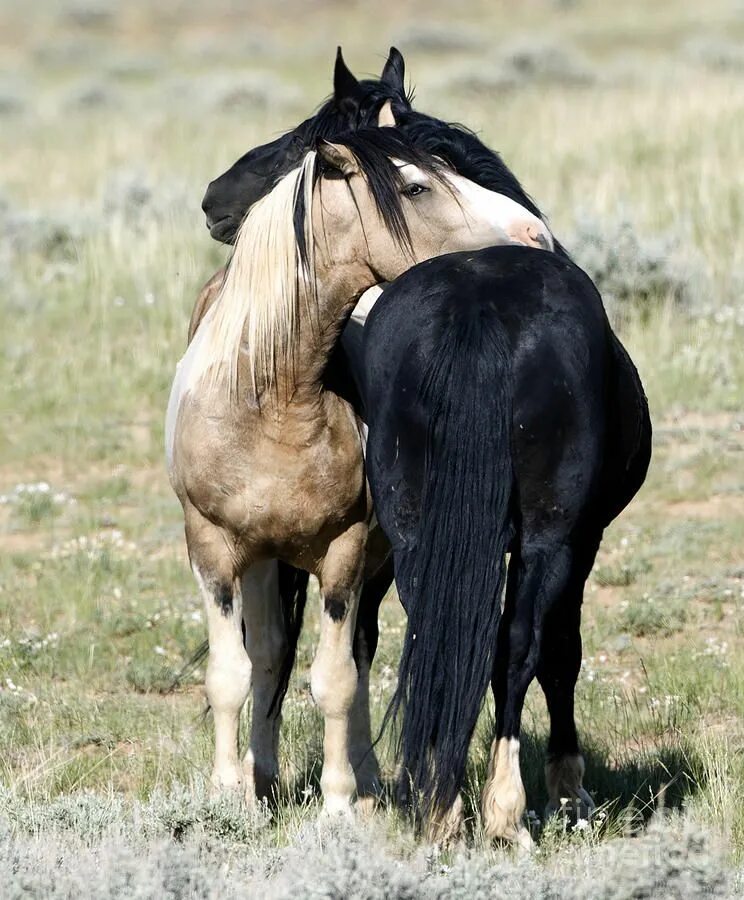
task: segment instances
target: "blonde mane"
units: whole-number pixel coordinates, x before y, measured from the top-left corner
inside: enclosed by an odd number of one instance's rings
[[[238,398],[238,364],[241,348],[245,346],[254,397],[263,389],[275,387],[278,373],[287,374],[292,381],[295,348],[299,333],[300,292],[315,282],[314,249],[312,230],[312,200],[316,154],[312,151],[305,156],[302,165],[282,178],[271,192],[253,205],[240,227],[224,281],[217,298],[198,329],[201,333],[194,358],[189,368],[187,389],[194,390],[198,385],[209,391],[225,388],[232,402]],[[301,261],[294,228],[295,205],[301,188],[304,192],[305,266]]]

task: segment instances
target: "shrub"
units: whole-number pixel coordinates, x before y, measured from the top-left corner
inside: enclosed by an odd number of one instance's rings
[[[47,822],[43,841],[18,832],[0,818],[0,865],[4,874],[3,896],[15,900],[22,897],[79,898],[102,896],[113,898],[150,897],[234,900],[238,898],[322,898],[368,900],[393,897],[408,900],[485,900],[496,895],[517,899],[576,900],[590,896],[602,900],[625,898],[729,897],[729,877],[721,847],[691,821],[675,818],[654,820],[638,837],[611,840],[599,845],[581,834],[543,862],[539,854],[523,861],[478,851],[461,852],[449,861],[435,848],[414,852],[403,841],[384,836],[381,829],[361,828],[351,822],[307,823],[285,849],[269,850],[254,839],[248,847],[236,848],[218,834],[213,841],[196,832],[178,843],[138,830],[136,821],[126,819],[86,845],[69,830],[68,822]]]
[[[25,95],[22,91],[10,85],[0,83],[0,117],[19,114],[25,110],[27,103]]]
[[[582,217],[574,235],[565,243],[574,259],[590,276],[601,293],[609,314],[617,322],[622,322],[633,310],[647,314],[655,306],[667,300],[677,304],[690,305],[702,279],[702,269],[687,253],[683,259],[681,239],[677,233],[667,232],[652,238],[640,236],[628,217],[622,216],[604,225],[591,217]]]
[[[101,185],[100,192],[100,207],[103,215],[107,221],[116,220],[128,228],[139,230],[154,222],[161,223],[191,207],[197,202],[198,196],[194,197],[181,183],[170,179],[161,179],[157,181],[145,171],[137,168],[123,168],[112,171]]]
[[[546,38],[538,39],[531,37],[503,45],[489,61],[468,68],[452,77],[449,86],[455,89],[475,93],[491,93],[498,90],[515,89],[532,84],[560,84],[566,86],[591,84],[595,79],[595,74],[590,64],[575,47]]]
[[[449,23],[428,23],[411,25],[399,34],[395,42],[400,44],[404,51],[417,51],[431,53],[444,53],[470,50],[483,46],[484,38],[474,29]]]
[[[265,805],[259,803],[249,809],[237,794],[227,794],[213,798],[207,797],[204,786],[174,784],[168,791],[156,791],[141,809],[135,811],[135,817],[140,818],[145,833],[150,839],[168,837],[182,842],[195,834],[217,839],[222,845],[251,843],[270,821],[271,816]]]
[[[733,72],[744,72],[744,43],[713,36],[702,36],[687,42],[682,48],[683,56],[689,60],[713,70]]]
[[[37,254],[49,261],[69,261],[77,258],[78,248],[88,231],[89,223],[86,218],[72,213],[68,216],[61,212],[53,214],[39,211],[11,211],[10,206],[0,207],[0,250],[5,250],[11,257],[27,254]]]
[[[71,110],[87,110],[92,111],[107,110],[120,105],[121,98],[117,90],[107,82],[89,78],[75,85],[67,93],[64,104]]]
[[[668,636],[680,630],[685,623],[687,614],[685,607],[681,604],[664,604],[653,598],[644,596],[629,603],[621,617],[620,628],[638,637],[645,636]]]
[[[174,669],[165,664],[160,660],[141,660],[137,659],[130,662],[126,672],[126,678],[129,685],[139,693],[160,693],[164,694],[170,691],[177,673]]]
[[[111,25],[114,20],[114,9],[110,4],[102,2],[92,2],[88,0],[85,2],[77,2],[64,10],[62,14],[63,21],[77,28],[94,30]]]

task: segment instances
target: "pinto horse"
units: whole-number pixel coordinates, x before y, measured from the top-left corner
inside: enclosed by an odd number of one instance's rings
[[[206,688],[215,723],[214,789],[243,791],[247,799],[273,796],[278,775],[279,697],[288,649],[275,561],[316,576],[320,587],[320,638],[311,671],[311,690],[326,720],[321,784],[326,810],[348,811],[354,792],[363,797],[376,794],[377,773],[353,647],[371,507],[364,471],[361,424],[347,402],[323,386],[324,373],[342,326],[362,293],[380,280],[392,281],[413,264],[444,252],[507,243],[533,234],[535,247],[549,243],[550,235],[538,218],[510,199],[472,184],[436,159],[415,149],[393,129],[375,129],[350,135],[337,144],[321,142],[251,210],[241,226],[225,281],[178,367],[167,408],[166,441],[170,481],[183,507],[189,560],[205,601],[209,636]],[[242,764],[238,757],[238,719],[252,686],[254,699],[250,747]]]

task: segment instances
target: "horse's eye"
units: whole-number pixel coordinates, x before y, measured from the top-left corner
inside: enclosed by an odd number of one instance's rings
[[[422,194],[429,191],[429,188],[419,184],[413,183],[408,185],[404,188],[402,192],[405,196],[413,198]]]

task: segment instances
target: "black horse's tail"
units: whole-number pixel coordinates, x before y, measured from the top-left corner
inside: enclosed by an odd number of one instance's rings
[[[279,590],[285,633],[287,640],[287,650],[280,670],[279,681],[268,711],[268,716],[279,713],[288,688],[291,674],[294,664],[306,606],[309,574],[288,564],[278,561],[278,574]]]
[[[421,400],[429,413],[423,493],[415,557],[406,573],[408,624],[399,671],[399,683],[388,714],[394,716],[402,709],[400,744],[404,767],[420,811],[427,817],[450,809],[464,778],[469,745],[492,673],[505,573],[505,555],[512,532],[510,505],[513,479],[511,449],[512,405],[510,349],[500,324],[488,309],[459,309],[444,331],[421,381]]]

